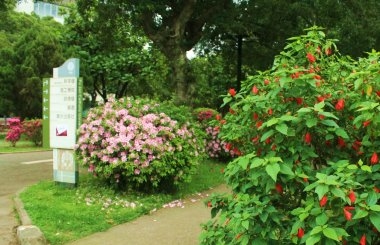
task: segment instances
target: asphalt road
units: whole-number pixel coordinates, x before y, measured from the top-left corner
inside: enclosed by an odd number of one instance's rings
[[[47,151],[45,152],[24,153],[10,154],[0,154],[0,245],[13,245],[17,244],[15,240],[14,231],[15,227],[19,224],[15,216],[13,201],[12,199],[15,194],[23,188],[32,184],[36,183],[41,180],[52,178],[53,173],[52,158],[52,151]]]

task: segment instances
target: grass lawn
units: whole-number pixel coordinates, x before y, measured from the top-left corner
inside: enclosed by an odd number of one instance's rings
[[[26,152],[37,151],[46,150],[50,150],[49,148],[45,148],[37,146],[35,146],[33,142],[25,140],[21,140],[17,142],[15,147],[11,146],[11,143],[7,141],[4,140],[6,139],[0,139],[0,153],[13,153]]]
[[[77,188],[69,188],[58,185],[51,181],[44,181],[28,188],[21,193],[20,197],[24,204],[25,208],[34,224],[38,226],[52,245],[63,244],[97,232],[106,230],[113,226],[130,221],[140,216],[148,213],[155,208],[160,208],[166,203],[210,188],[223,183],[223,175],[221,171],[226,165],[209,159],[199,166],[198,173],[193,176],[192,182],[181,185],[178,192],[172,195],[166,194],[144,194],[135,192],[121,193],[117,193],[105,187],[95,179],[87,174],[80,174],[80,182]]]

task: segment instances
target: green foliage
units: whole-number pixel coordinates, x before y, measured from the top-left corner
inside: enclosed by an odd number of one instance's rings
[[[129,97],[117,101],[111,100],[104,105],[90,110],[86,120],[79,130],[79,137],[76,152],[83,165],[88,167],[91,172],[119,188],[134,188],[150,192],[156,190],[174,190],[179,183],[189,181],[203,155],[204,149],[202,138],[198,136],[197,131],[189,121],[175,121],[162,111],[186,111],[183,109],[165,104],[162,110],[157,102],[147,99],[134,99]]]
[[[0,114],[5,116],[16,115],[22,118],[28,117],[30,118],[41,117],[42,85],[41,79],[44,77],[50,77],[52,72],[53,67],[59,66],[63,61],[63,50],[60,41],[60,33],[63,27],[58,23],[50,19],[40,19],[33,15],[31,16],[10,11],[8,12],[0,12],[0,17],[2,21],[0,24],[0,40],[3,45],[0,46],[0,94],[1,98],[0,103]]]
[[[243,155],[229,163],[225,171],[225,178],[233,190],[233,195],[215,196],[210,201],[213,217],[221,209],[220,216],[204,225],[204,231],[201,237],[202,244],[340,244],[345,241],[352,244],[365,240],[370,244],[379,244],[379,189],[380,166],[378,157],[380,144],[380,73],[380,53],[374,51],[357,61],[339,54],[333,40],[327,39],[321,29],[314,27],[307,30],[307,34],[289,39],[290,42],[275,60],[272,69],[248,78],[242,85],[242,89],[237,94],[231,93],[224,97],[224,104],[230,107],[230,113],[225,117],[226,123],[221,125],[220,137],[234,145]]]
[[[221,95],[231,86],[232,82],[236,79],[235,75],[227,75],[233,73],[234,74],[235,68],[235,64],[232,72],[227,68],[225,66],[226,63],[230,64],[231,60],[224,61],[221,56],[211,55],[207,57],[197,57],[191,60],[190,64],[192,71],[192,75],[195,81],[190,87],[190,94],[191,94],[189,103],[194,107],[207,107],[217,109],[222,102]]]
[[[66,21],[67,30],[64,41],[70,48],[70,54],[81,59],[82,70],[85,83],[85,91],[92,95],[92,104],[95,105],[96,94],[100,95],[105,101],[110,94],[114,94],[117,98],[121,98],[127,95],[132,96],[155,96],[159,98],[165,98],[170,97],[171,93],[163,89],[169,87],[166,83],[166,79],[168,72],[164,57],[151,46],[149,40],[141,33],[132,28],[130,21],[126,19],[119,18],[114,15],[114,6],[105,4],[98,1],[91,1],[91,5],[86,5],[83,1],[78,1],[78,5],[70,11],[70,16]],[[113,18],[108,18],[110,13]],[[91,10],[86,8],[91,6]]]

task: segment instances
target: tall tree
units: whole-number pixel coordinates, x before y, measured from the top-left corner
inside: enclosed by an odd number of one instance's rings
[[[147,37],[151,39],[153,43],[166,57],[171,68],[171,79],[175,85],[176,91],[176,98],[179,103],[185,103],[188,98],[188,87],[191,82],[188,75],[189,68],[188,61],[186,57],[186,51],[192,49],[202,36],[205,25],[209,24],[211,20],[221,12],[231,7],[233,0],[184,0],[174,1],[170,0],[162,1],[146,0],[148,1],[133,0],[129,1],[119,0],[110,0],[102,3],[103,5],[112,6],[113,11],[109,13],[108,18],[117,14],[124,18],[130,19],[134,25],[143,30]],[[91,9],[93,0],[78,0],[77,2],[80,9]]]
[[[17,13],[13,11],[0,12],[1,23],[0,21],[0,40],[2,44],[0,47],[0,105],[1,109],[0,114],[8,116],[12,114],[23,118],[27,117],[32,118],[37,117],[41,117],[42,111],[41,102],[42,98],[42,84],[41,79],[44,77],[51,77],[53,67],[57,67],[63,62],[62,49],[60,42],[60,33],[63,26],[51,19],[39,19],[38,17]]]
[[[66,22],[68,29],[65,37],[65,41],[72,50],[71,54],[81,58],[81,63],[83,68],[85,79],[85,89],[92,97],[92,104],[94,105],[96,97],[99,94],[105,102],[108,96],[112,93],[116,98],[120,98],[128,94],[141,95],[155,95],[158,85],[162,86],[165,81],[167,70],[159,55],[149,45],[149,40],[144,35],[133,30],[128,19],[122,18],[116,15],[112,18],[108,18],[110,13],[114,11],[113,5],[105,5],[96,0],[91,2],[91,8],[83,7],[83,2],[78,3],[78,9],[74,8],[70,11],[70,15]]]

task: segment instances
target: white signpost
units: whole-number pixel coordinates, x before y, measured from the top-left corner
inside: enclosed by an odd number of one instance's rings
[[[49,128],[48,132],[49,136],[50,148],[53,148],[53,169],[54,181],[63,183],[67,183],[76,185],[78,181],[78,169],[74,155],[74,147],[76,143],[76,131],[81,122],[83,91],[83,83],[79,76],[79,59],[68,59],[61,67],[53,69],[53,78],[50,78],[49,85],[47,90],[49,95],[44,98],[45,105],[48,104],[46,115],[44,110],[44,118],[48,120]]]

